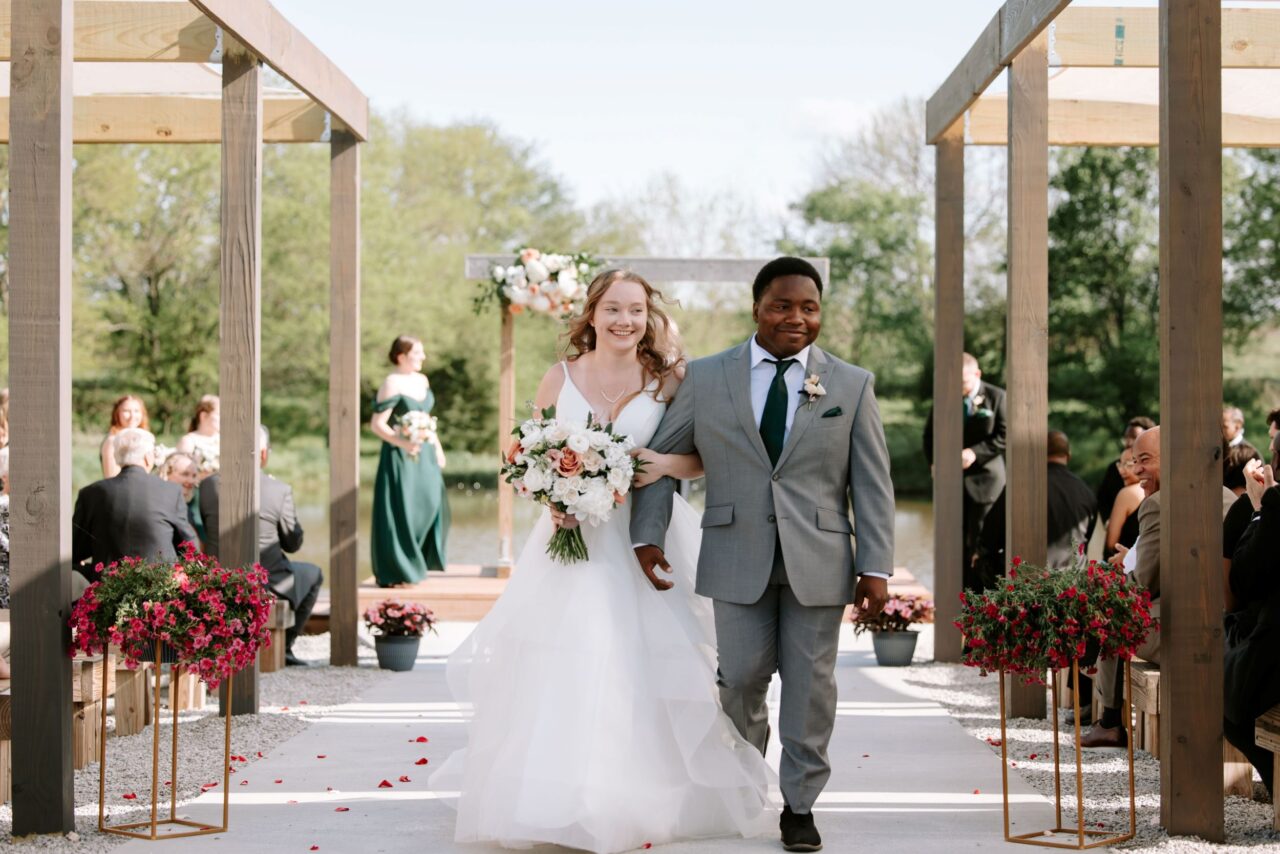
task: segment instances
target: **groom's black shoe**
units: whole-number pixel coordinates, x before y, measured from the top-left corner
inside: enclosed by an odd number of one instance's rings
[[[820,835],[817,830],[811,813],[799,814],[792,812],[789,806],[784,806],[780,821],[781,838],[784,849],[788,851],[799,852],[815,852],[822,850],[822,843]]]

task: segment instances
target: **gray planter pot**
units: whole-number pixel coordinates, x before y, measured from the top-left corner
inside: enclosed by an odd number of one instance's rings
[[[414,667],[421,640],[421,636],[375,636],[375,648],[380,668],[398,672],[411,671]]]
[[[907,666],[911,664],[912,659],[918,638],[918,632],[909,631],[876,632],[872,634],[873,644],[877,662],[881,666]]]

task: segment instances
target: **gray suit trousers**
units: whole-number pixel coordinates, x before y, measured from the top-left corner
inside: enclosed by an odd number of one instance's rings
[[[768,710],[765,697],[774,671],[781,675],[782,695],[779,717],[781,743],[780,786],[786,802],[796,813],[809,813],[831,773],[827,750],[836,712],[837,698],[835,675],[839,632],[844,606],[803,606],[790,588],[780,554],[775,559],[773,575],[762,597],[749,606],[714,600],[714,612],[719,660],[718,680],[722,707],[742,736],[763,753],[766,749]]]

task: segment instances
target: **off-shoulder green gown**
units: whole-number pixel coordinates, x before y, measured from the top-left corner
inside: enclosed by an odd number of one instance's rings
[[[446,548],[450,519],[446,489],[433,447],[424,445],[416,461],[399,447],[383,442],[375,481],[371,539],[372,565],[376,581],[381,586],[423,581],[429,571],[442,571],[446,564]],[[395,430],[400,419],[410,410],[431,411],[435,401],[433,392],[428,390],[426,398],[420,401],[400,394],[374,403],[374,412],[392,411],[390,426]]]

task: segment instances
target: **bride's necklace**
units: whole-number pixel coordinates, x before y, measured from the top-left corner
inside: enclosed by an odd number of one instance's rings
[[[611,396],[605,392],[603,385],[597,382],[597,388],[603,399],[611,405],[615,405],[625,393],[626,389],[625,385],[621,391],[615,395]]]

